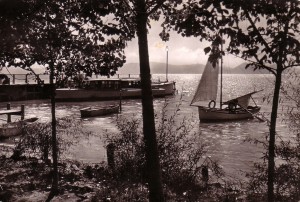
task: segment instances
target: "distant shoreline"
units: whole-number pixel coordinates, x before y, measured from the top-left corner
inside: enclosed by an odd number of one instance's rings
[[[202,74],[203,71],[205,66],[204,64],[198,64],[182,65],[178,65],[168,64],[168,74]],[[242,64],[232,68],[228,67],[224,67],[223,72],[225,74],[269,74],[271,73],[266,70],[260,69],[261,70],[252,71],[254,70],[250,67],[249,66],[246,70],[245,67],[248,63],[244,63]],[[123,67],[119,69],[117,73],[120,74],[129,74],[129,72],[139,72],[139,64],[137,63],[126,63]],[[151,62],[150,64],[151,74],[166,74],[166,63],[161,63]]]

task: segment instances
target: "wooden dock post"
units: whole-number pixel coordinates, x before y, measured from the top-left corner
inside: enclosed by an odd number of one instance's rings
[[[120,91],[119,107],[119,112],[123,111],[122,110],[122,88]]]
[[[11,121],[11,115],[9,114],[7,114],[7,123],[10,123]],[[10,103],[7,103],[7,110],[10,110],[11,108],[11,107]]]
[[[206,188],[207,187],[209,178],[209,171],[207,166],[203,166],[201,171],[202,175],[202,179],[205,183]]]
[[[113,143],[109,143],[107,146],[107,160],[109,168],[111,168],[113,171],[115,167],[114,153],[115,147]]]
[[[23,103],[21,106],[21,120],[24,120],[25,112],[25,106]]]
[[[21,106],[21,110],[12,110],[11,108],[11,104],[9,103],[7,103],[7,109],[5,110],[0,110],[0,115],[7,115],[7,123],[10,123],[11,121],[11,117],[12,115],[16,115],[21,116],[21,120],[24,120],[25,116],[25,106],[23,103]]]

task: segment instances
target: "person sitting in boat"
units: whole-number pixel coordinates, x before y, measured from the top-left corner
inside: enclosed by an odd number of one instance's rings
[[[5,85],[6,84],[10,84],[10,80],[7,75],[3,74],[0,74],[0,84]]]
[[[238,101],[239,100],[235,99],[233,100],[229,103],[228,104],[228,108],[230,112],[235,113],[236,110],[238,106]]]

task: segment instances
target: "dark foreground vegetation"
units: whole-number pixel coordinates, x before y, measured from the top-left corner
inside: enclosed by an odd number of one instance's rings
[[[145,155],[140,122],[136,118],[128,119],[120,117],[117,122],[118,133],[106,137],[106,143],[108,151],[108,163],[88,165],[66,159],[64,155],[67,151],[68,146],[75,144],[79,135],[87,135],[82,126],[80,121],[69,118],[58,120],[59,166],[59,195],[52,199],[60,202],[64,200],[77,201],[148,201],[149,191],[147,182],[148,174],[145,167]],[[168,201],[212,201],[234,201],[240,195],[239,191],[233,189],[225,184],[223,172],[216,161],[206,157],[206,145],[201,142],[201,137],[193,131],[194,125],[184,118],[180,121],[176,119],[178,110],[171,116],[164,107],[163,113],[156,117],[158,138],[158,145],[161,163],[164,191],[164,198]],[[0,201],[45,201],[48,193],[51,189],[52,178],[51,159],[51,123],[38,123],[24,128],[24,135],[17,141],[14,148],[3,148],[1,152],[0,177],[1,192]]]
[[[178,115],[180,104],[176,106],[175,112],[169,112],[166,104],[162,110],[162,113],[156,116],[158,140],[158,147],[162,174],[164,198],[167,201],[267,201],[267,167],[266,160],[255,164],[254,170],[246,175],[248,181],[240,183],[229,181],[216,161],[212,158],[207,157],[206,145],[201,138],[201,134],[195,128],[197,123]],[[78,137],[93,135],[84,130],[80,121],[73,118],[66,118],[58,120],[59,169],[59,194],[51,200],[58,201],[148,201],[149,196],[143,139],[141,128],[141,123],[138,119],[119,116],[115,123],[119,131],[115,134],[106,134],[105,143],[107,147],[108,162],[90,165],[81,163],[74,160],[68,160],[65,156],[69,146],[78,143]],[[24,128],[24,135],[17,140],[15,147],[1,147],[0,154],[0,201],[45,201],[51,189],[52,180],[51,139],[51,123],[40,123]],[[293,141],[285,142],[281,140],[276,151],[277,157],[281,159],[281,163],[276,166],[275,195],[277,201],[299,201],[300,197],[299,152],[300,139],[298,134]],[[266,142],[250,140],[258,144],[266,144]]]
[[[54,79],[59,79],[62,74],[71,77],[81,72],[89,74],[114,75],[119,67],[122,67],[126,60],[124,48],[136,35],[138,39],[139,58],[142,90],[143,126],[143,136],[146,166],[148,176],[149,198],[152,202],[164,201],[162,180],[168,187],[170,182],[166,183],[166,178],[162,179],[164,165],[160,165],[159,155],[163,156],[158,147],[151,86],[151,77],[147,34],[151,27],[150,19],[156,21],[161,20],[163,29],[160,35],[163,41],[167,41],[173,30],[186,37],[197,37],[200,41],[205,40],[211,42],[211,46],[204,49],[204,53],[210,53],[210,59],[214,63],[227,53],[232,54],[249,62],[246,68],[251,66],[255,69],[264,69],[273,74],[275,79],[269,127],[269,133],[265,156],[267,163],[267,180],[262,176],[267,184],[268,195],[267,200],[271,202],[285,199],[295,201],[299,200],[299,188],[292,191],[286,188],[280,189],[281,185],[289,185],[284,178],[281,184],[278,173],[278,159],[282,160],[294,169],[299,169],[299,148],[289,145],[296,149],[291,157],[296,160],[294,165],[290,160],[290,156],[282,155],[279,149],[279,136],[276,130],[281,88],[285,82],[284,75],[289,69],[293,69],[300,64],[299,22],[300,16],[300,2],[296,0],[242,0],[238,1],[228,0],[191,0],[187,1],[177,0],[168,1],[154,0],[130,0],[122,1],[116,0],[106,1],[64,0],[48,1],[26,0],[15,1],[7,0],[0,0],[0,7],[0,62],[1,66],[16,66],[35,73],[31,68],[35,63],[44,66],[50,72],[52,129],[51,146],[43,148],[39,151],[48,151],[52,147],[52,162],[53,168],[52,187],[48,202],[59,192],[58,179],[58,155],[55,104],[55,84]],[[17,145],[17,151],[13,153],[15,159],[21,158],[24,147]],[[291,185],[299,185],[297,177],[293,176],[294,172],[286,171],[291,179],[295,179]],[[254,193],[264,194],[264,189],[254,189]],[[224,48],[222,38],[226,38],[227,42]],[[299,126],[299,116],[295,120]],[[44,83],[37,78],[40,85]]]
[[[121,201],[148,201],[148,189],[146,182],[132,181],[129,179],[119,179],[115,172],[105,165],[85,165],[72,161],[59,164],[59,195],[52,200],[55,201]],[[1,183],[0,200],[4,202],[7,201],[46,201],[51,187],[51,166],[48,165],[36,158],[28,158],[24,157],[18,161],[2,156],[0,158],[0,179]],[[191,191],[195,192],[197,187],[198,196],[191,196],[189,192],[184,192],[180,194],[173,191],[165,185],[165,196],[167,201],[200,201],[204,198],[208,201],[219,201],[225,198],[225,191],[233,196],[235,195],[233,190],[224,190],[220,184],[209,185],[206,190],[202,186],[195,187]],[[128,170],[128,174],[135,175]]]

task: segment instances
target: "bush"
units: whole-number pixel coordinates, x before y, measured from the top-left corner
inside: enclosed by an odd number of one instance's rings
[[[22,134],[19,139],[15,143],[15,148],[13,153],[12,158],[17,159],[22,155],[26,154],[27,155],[35,156],[40,158],[46,162],[48,162],[52,152],[52,144],[51,140],[52,136],[51,127],[51,122],[42,123],[40,122],[26,125],[22,128]],[[64,154],[71,145],[75,145],[78,141],[78,137],[87,136],[91,133],[86,131],[82,127],[81,121],[72,117],[66,117],[57,120],[57,139],[58,153],[60,156]]]
[[[300,83],[298,70],[290,70],[284,75],[286,77],[281,87],[281,96],[280,103],[282,107],[281,121],[287,125],[290,133],[283,136],[277,132],[276,137],[276,142],[277,142],[275,150],[276,156],[275,169],[274,190],[276,201],[300,201],[300,123],[300,96],[299,85]],[[259,196],[261,201],[265,201],[267,198],[266,194],[267,192],[267,163],[268,155],[265,151],[263,161],[262,163],[256,163],[252,172],[247,174],[250,180],[247,186],[248,199],[251,201],[257,201]],[[251,140],[264,146],[265,150],[268,151],[268,145],[266,141]]]
[[[194,198],[201,194],[201,190],[205,191],[208,183],[213,181],[208,176],[202,175],[204,170],[209,169],[214,173],[215,179],[220,178],[223,173],[218,164],[209,158],[205,158],[206,154],[206,145],[201,140],[201,135],[194,129],[197,123],[190,120],[184,117],[179,121],[178,114],[180,104],[177,106],[175,112],[169,116],[167,108],[168,102],[164,106],[160,115],[156,115],[156,124],[157,128],[156,132],[161,166],[163,183],[166,185],[165,190],[169,190],[168,192],[173,192],[185,198]],[[106,145],[114,145],[114,163],[112,167],[113,176],[117,179],[123,181],[130,181],[134,183],[140,183],[145,184],[147,180],[147,176],[145,172],[145,157],[143,137],[141,128],[141,124],[139,120],[135,118],[119,117],[117,120],[117,127],[119,132],[115,134],[107,134],[106,139]]]

